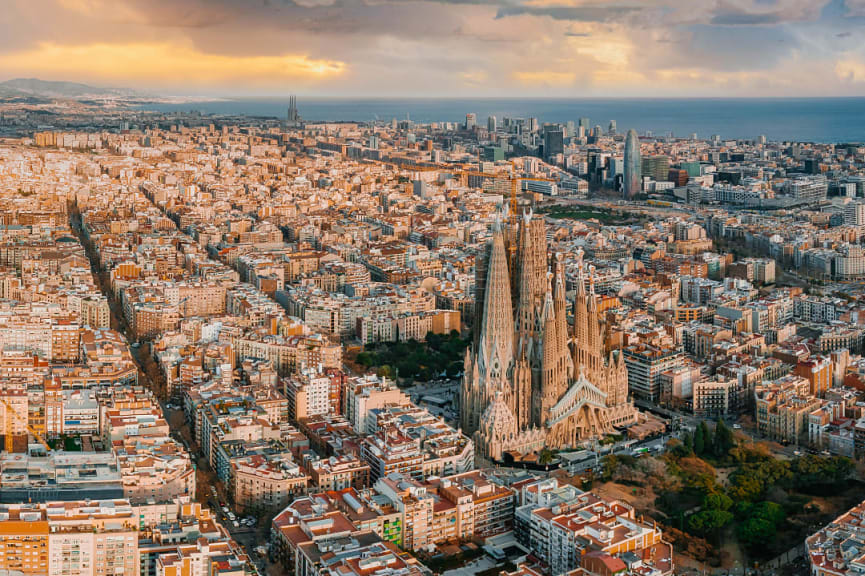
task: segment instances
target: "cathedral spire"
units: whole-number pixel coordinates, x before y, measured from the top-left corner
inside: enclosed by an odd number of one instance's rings
[[[531,345],[530,340],[535,336],[536,328],[536,309],[534,299],[534,285],[537,272],[534,267],[534,260],[531,256],[533,247],[530,231],[530,214],[524,214],[522,226],[520,228],[519,257],[519,279],[517,296],[518,302],[516,317],[516,325],[518,344],[518,353]]]
[[[495,225],[489,255],[486,261],[486,276],[480,326],[473,372],[464,374],[462,417],[463,427],[469,432],[477,429],[482,411],[489,403],[493,384],[505,381],[511,377],[513,358],[514,321],[511,303],[509,273],[501,224],[498,220]],[[512,399],[513,394],[507,396]]]

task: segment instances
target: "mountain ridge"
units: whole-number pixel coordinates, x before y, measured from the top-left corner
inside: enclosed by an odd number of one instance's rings
[[[37,78],[16,78],[0,82],[0,96],[9,97],[71,98],[76,99],[92,97],[125,96],[135,95],[133,91],[121,89],[98,87],[76,82],[44,80]]]

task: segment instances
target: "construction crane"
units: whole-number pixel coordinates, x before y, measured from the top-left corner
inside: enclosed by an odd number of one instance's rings
[[[547,178],[515,176],[511,174],[489,173],[464,170],[456,171],[456,174],[464,178],[463,183],[468,186],[468,177],[474,177],[505,180],[509,182],[510,186],[510,190],[508,222],[508,234],[507,245],[509,253],[509,261],[514,264],[517,250],[517,241],[516,234],[518,222],[518,201],[521,190],[521,183],[524,181],[532,181],[555,182],[555,180]]]
[[[6,453],[12,453],[14,448],[13,444],[12,421],[15,418],[21,419],[21,418],[10,403],[4,398],[0,397],[0,402],[5,406],[6,412],[5,425],[6,425],[4,434],[5,438],[4,446]],[[51,448],[39,432],[34,429],[26,420],[24,424],[29,433],[33,435],[42,446],[50,453]]]

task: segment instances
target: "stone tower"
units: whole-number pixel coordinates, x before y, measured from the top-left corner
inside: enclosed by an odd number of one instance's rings
[[[490,402],[495,385],[502,381],[510,381],[513,372],[514,324],[506,254],[501,226],[497,224],[490,247],[487,265],[482,316],[477,347],[474,351],[467,350],[462,395],[461,426],[466,433],[477,431],[481,413]],[[505,402],[511,405],[510,390],[505,390]]]

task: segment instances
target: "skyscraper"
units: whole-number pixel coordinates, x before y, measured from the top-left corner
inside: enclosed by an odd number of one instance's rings
[[[670,157],[665,155],[654,155],[641,158],[641,176],[649,176],[654,180],[659,182],[663,181],[667,181],[669,175],[670,163]]]
[[[617,125],[616,120],[610,120],[609,126],[608,129],[608,134],[612,136],[615,136],[617,132]]]
[[[477,124],[477,117],[475,113],[467,113],[465,119],[465,130],[470,131],[474,129]]]
[[[638,135],[634,129],[628,131],[625,142],[624,159],[624,171],[623,190],[625,198],[632,198],[641,191],[641,169],[640,146]]]
[[[487,126],[488,132],[492,134],[496,132],[497,130],[497,117],[492,115],[488,117]]]
[[[554,126],[551,126],[544,130],[544,157],[547,161],[559,154],[563,154],[564,150],[564,133],[562,129]]]

